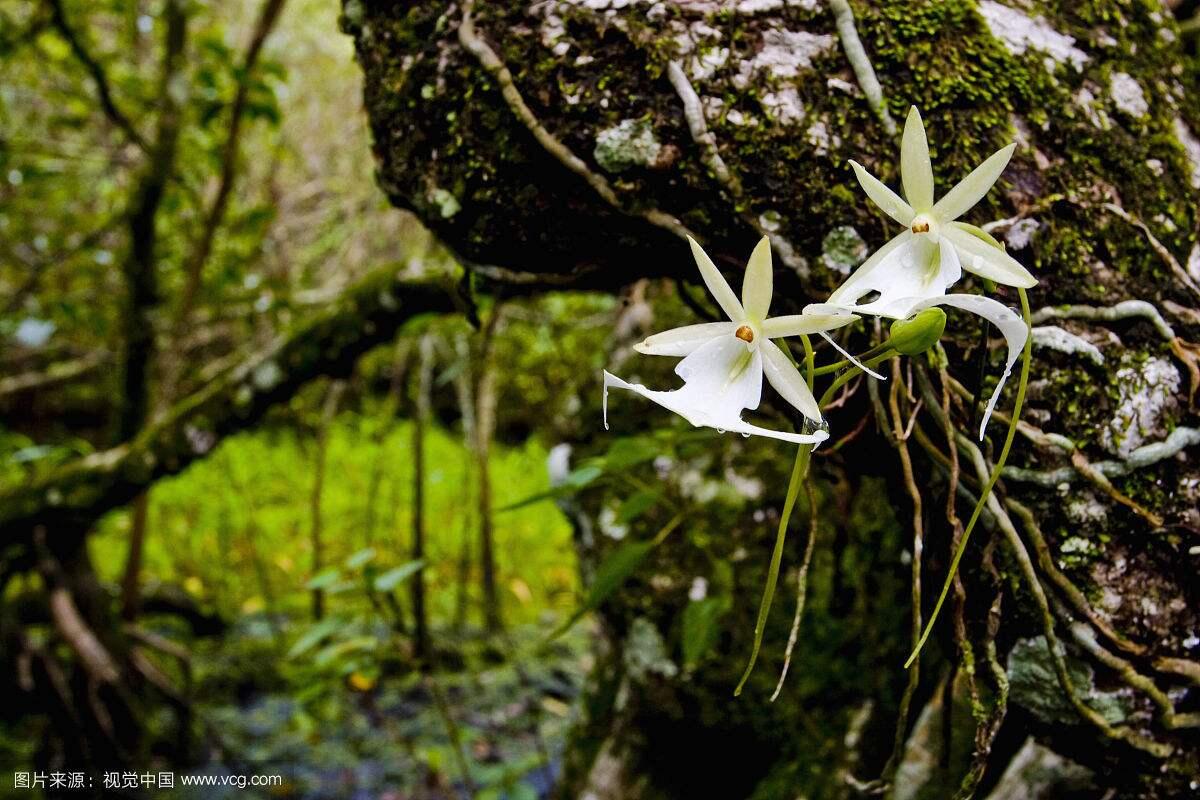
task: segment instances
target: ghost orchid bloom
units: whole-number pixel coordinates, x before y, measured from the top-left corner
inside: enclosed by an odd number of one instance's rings
[[[828,438],[826,431],[798,434],[764,428],[741,420],[742,411],[759,407],[763,375],[783,398],[811,420],[821,422],[820,406],[794,364],[772,339],[795,335],[820,334],[844,326],[857,318],[843,310],[767,318],[774,287],[769,241],[765,236],[754,249],[746,269],[740,302],[718,269],[695,240],[688,240],[706,286],[730,321],[690,325],[654,335],[634,347],[642,354],[683,357],[674,370],[684,381],[683,387],[670,391],[655,391],[604,372],[604,416],[607,429],[607,397],[610,386],[630,390],[678,414],[696,426],[769,437],[799,444],[816,444]]]
[[[904,320],[929,307],[946,305],[969,311],[988,320],[1004,334],[1009,349],[1005,371],[989,402],[980,430],[981,438],[1001,390],[1023,346],[1028,330],[1019,316],[1002,304],[989,298],[965,294],[946,294],[946,290],[961,278],[963,269],[997,283],[1027,289],[1038,282],[1023,266],[1004,251],[1003,246],[982,229],[957,220],[987,194],[1005,169],[1015,148],[1013,143],[995,153],[935,203],[933,177],[925,129],[916,106],[910,109],[903,134],[901,164],[903,199],[854,161],[850,162],[866,195],[889,216],[906,227],[904,231],[881,247],[822,304],[807,306],[805,313],[826,314],[838,309]],[[861,302],[864,298],[877,293],[877,297]]]

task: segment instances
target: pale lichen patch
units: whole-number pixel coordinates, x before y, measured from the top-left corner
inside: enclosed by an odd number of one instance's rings
[[[806,139],[814,148],[817,155],[827,155],[830,150],[840,146],[842,140],[835,134],[831,133],[825,119],[820,119],[813,122],[806,131]]]
[[[1176,117],[1173,122],[1174,133],[1186,153],[1190,166],[1190,183],[1195,188],[1200,189],[1200,139],[1181,118]]]
[[[428,199],[443,219],[447,219],[451,218],[461,210],[461,205],[457,199],[452,193],[445,189],[440,187],[435,187],[429,193]]]
[[[284,377],[283,371],[275,361],[271,360],[259,365],[254,371],[251,377],[251,381],[256,390],[262,392],[269,391],[281,383]]]
[[[1134,119],[1143,119],[1149,111],[1149,106],[1141,85],[1129,74],[1122,72],[1116,72],[1111,76],[1109,94],[1116,108]]]
[[[867,256],[868,248],[864,240],[853,226],[840,226],[831,230],[822,240],[822,263],[829,269],[841,274],[849,274],[852,269],[862,263]]]
[[[1092,125],[1097,129],[1104,130],[1111,128],[1111,122],[1106,111],[1097,103],[1097,99],[1090,87],[1085,85],[1076,92],[1073,98],[1074,102],[1082,111]]]
[[[1075,46],[1076,40],[1072,37],[1057,31],[1042,17],[1031,17],[1021,11],[991,0],[982,0],[978,8],[993,35],[1002,42],[1011,53],[1020,55],[1031,49],[1046,55],[1048,70],[1052,71],[1057,65],[1068,64],[1078,72],[1090,59],[1087,53]]]
[[[777,91],[763,94],[760,101],[767,117],[778,124],[784,126],[793,126],[803,122],[806,115],[806,110],[798,91],[794,86],[789,86]]]
[[[651,675],[657,675],[663,678],[673,678],[678,672],[678,666],[668,657],[665,641],[653,623],[643,617],[638,617],[633,620],[624,644],[623,660],[629,676],[635,681],[642,682]]]
[[[1097,499],[1095,495],[1088,492],[1070,498],[1065,507],[1068,518],[1075,522],[1083,524],[1096,524],[1103,523],[1108,517],[1108,507]],[[1065,542],[1062,548],[1064,552],[1069,551]]]
[[[785,7],[794,7],[809,11],[815,11],[818,7],[818,0],[736,0],[735,9],[739,14],[748,15],[770,11],[778,10]]]
[[[619,541],[625,538],[629,531],[628,523],[621,522],[618,509],[612,506],[604,506],[598,516],[598,524],[602,533],[612,539]]]
[[[1005,235],[1005,242],[1010,249],[1017,250],[1024,250],[1029,244],[1041,225],[1036,219],[1026,218],[1018,221],[1011,226]]]
[[[735,87],[746,90],[760,75],[772,79],[787,81],[796,78],[801,72],[812,68],[814,60],[830,52],[836,44],[835,36],[776,28],[769,28],[762,33],[761,48],[753,57],[743,60],[733,80]]]
[[[1101,445],[1110,452],[1121,457],[1127,457],[1140,446],[1153,439],[1161,438],[1164,418],[1177,404],[1176,396],[1180,388],[1180,376],[1178,370],[1170,361],[1163,358],[1152,358],[1139,365],[1126,360],[1126,365],[1117,371],[1114,379],[1119,395],[1118,406],[1114,415],[1101,434]]]
[[[662,151],[662,145],[655,136],[650,123],[643,119],[625,119],[615,126],[597,133],[593,155],[597,163],[608,172],[617,173],[636,166],[648,167],[656,163]]]

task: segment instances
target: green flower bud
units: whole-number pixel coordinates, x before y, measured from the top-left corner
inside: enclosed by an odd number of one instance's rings
[[[932,307],[924,310],[907,320],[897,320],[891,324],[889,343],[892,348],[905,355],[913,356],[923,353],[938,343],[946,325],[946,313],[940,308]]]

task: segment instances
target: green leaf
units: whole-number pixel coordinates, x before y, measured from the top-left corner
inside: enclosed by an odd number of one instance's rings
[[[595,609],[629,578],[653,548],[657,546],[682,520],[682,515],[677,515],[661,529],[655,537],[649,540],[626,542],[611,552],[597,568],[592,584],[581,606],[574,612],[570,618],[551,634],[548,640],[556,638],[568,630],[587,613]]]
[[[326,638],[343,627],[344,623],[340,618],[330,617],[314,625],[298,638],[287,653],[289,659],[298,657],[309,651]]]
[[[681,645],[684,665],[688,668],[694,667],[716,642],[720,630],[719,621],[728,608],[728,599],[723,597],[708,597],[702,600],[691,602],[684,610],[682,617],[682,638]]]
[[[400,584],[412,577],[425,566],[425,560],[414,560],[389,570],[378,576],[374,582],[375,590],[381,592],[390,592]]]
[[[314,656],[313,663],[317,666],[326,666],[338,659],[355,652],[372,651],[378,648],[379,640],[372,636],[361,636],[330,644],[321,650]]]
[[[598,465],[586,465],[570,472],[562,483],[548,490],[540,492],[508,505],[502,507],[496,510],[502,512],[514,510],[541,502],[545,500],[568,496],[585,487],[601,476],[604,472]]]
[[[561,486],[573,489],[579,489],[588,485],[598,478],[603,474],[603,469],[598,466],[592,465],[587,465],[574,470],[566,476]]]
[[[311,590],[328,589],[341,581],[341,575],[340,570],[336,567],[330,567],[320,572],[312,578],[305,584],[305,588]]]
[[[364,566],[376,557],[376,549],[369,547],[358,551],[346,559],[345,564],[348,569],[356,570]]]
[[[618,523],[627,524],[637,519],[657,504],[661,497],[661,492],[650,490],[644,490],[636,493],[627,498],[622,504],[617,515]]]
[[[625,469],[652,460],[662,453],[663,446],[651,438],[636,436],[634,437],[624,437],[616,441],[610,446],[603,459],[607,471],[611,472],[620,469]]]
[[[507,796],[507,800],[538,800],[539,796],[538,792],[526,782],[518,782],[508,789]]]

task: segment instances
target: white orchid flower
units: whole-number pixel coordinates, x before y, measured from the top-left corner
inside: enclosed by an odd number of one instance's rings
[[[906,229],[880,248],[822,303],[808,306],[805,313],[825,314],[839,310],[903,319],[932,306],[945,305],[967,310],[988,320],[1004,334],[1008,347],[1007,367],[989,402],[980,430],[981,438],[1001,390],[1023,346],[1027,332],[1024,321],[1008,307],[990,298],[965,294],[946,294],[946,290],[961,278],[963,269],[1001,284],[1028,289],[1038,283],[1028,270],[1004,251],[1003,246],[982,229],[957,220],[987,194],[1005,169],[1015,148],[1013,143],[995,153],[935,203],[933,173],[923,121],[915,105],[910,110],[903,134],[901,164],[903,199],[854,161],[850,162],[865,193],[886,213]]]
[[[844,310],[767,318],[774,288],[769,241],[765,236],[754,249],[747,266],[740,301],[719,271],[696,241],[688,239],[705,284],[730,321],[691,325],[653,335],[634,347],[642,354],[683,357],[674,371],[685,381],[683,387],[670,391],[655,391],[604,372],[604,416],[607,429],[607,397],[610,386],[630,390],[678,414],[696,426],[769,437],[799,444],[816,444],[828,438],[826,431],[798,434],[764,428],[741,420],[742,411],[759,407],[763,375],[783,398],[813,422],[822,422],[819,405],[794,364],[772,339],[790,336],[820,334],[850,324],[856,317]]]

